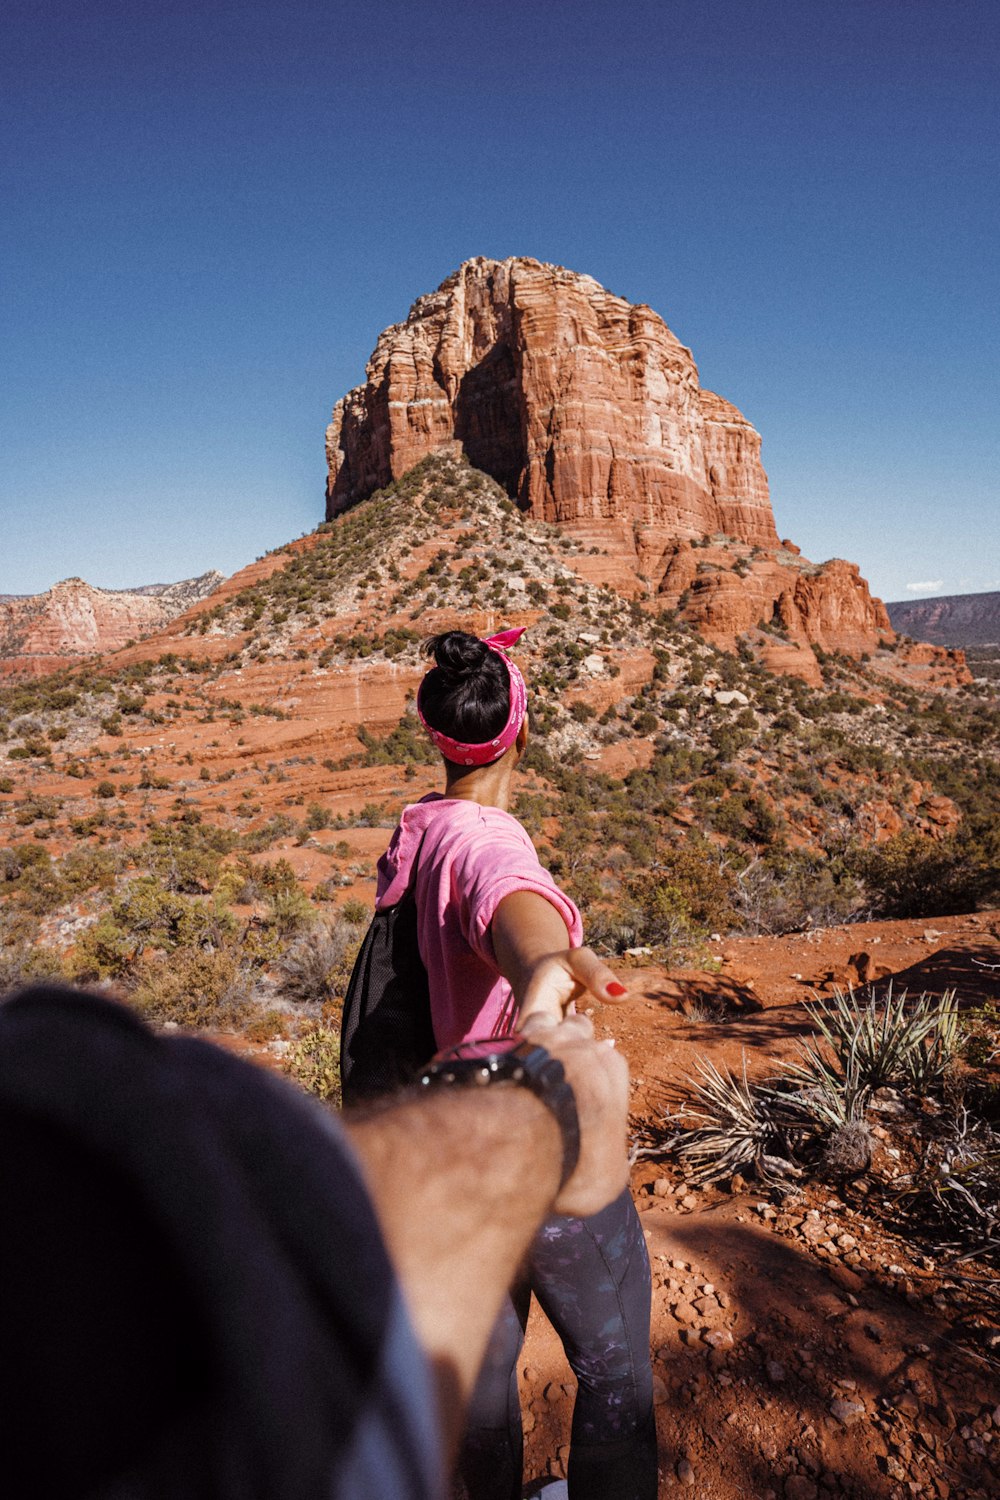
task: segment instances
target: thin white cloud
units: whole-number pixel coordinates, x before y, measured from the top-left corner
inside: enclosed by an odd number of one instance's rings
[[[943,580],[934,581],[914,582],[905,585],[907,591],[916,593],[925,592],[931,592],[939,590],[943,587]]]

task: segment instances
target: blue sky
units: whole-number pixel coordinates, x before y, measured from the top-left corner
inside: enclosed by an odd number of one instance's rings
[[[584,271],[631,300],[649,302],[693,351],[705,383],[736,403],[762,432],[778,527],[814,559],[848,556],[886,599],[1000,588],[997,90],[1000,9],[995,0],[632,0],[509,0],[505,5],[384,0],[359,5],[203,0],[7,0],[0,71],[0,291],[5,374],[0,393],[0,592],[35,592],[72,573],[105,587],[174,579],[217,567],[228,573],[322,519],[324,428],[336,397],[360,381],[376,335],[468,256],[526,254]]]

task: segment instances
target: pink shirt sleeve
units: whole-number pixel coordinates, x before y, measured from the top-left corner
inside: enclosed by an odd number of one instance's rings
[[[513,818],[505,813],[484,818],[462,841],[453,858],[451,876],[463,936],[471,949],[492,968],[497,968],[489,929],[498,906],[506,896],[517,891],[534,892],[550,902],[564,919],[568,934],[568,946],[579,946],[583,939],[582,921],[576,906],[559,888],[550,874],[541,865],[529,837]]]

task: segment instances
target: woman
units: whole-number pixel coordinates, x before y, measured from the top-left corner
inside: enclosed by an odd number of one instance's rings
[[[446,789],[406,808],[379,867],[377,906],[392,906],[415,880],[419,949],[428,974],[435,1042],[441,1050],[467,1040],[505,1035],[539,1011],[557,1020],[581,995],[616,998],[626,990],[582,941],[581,915],[540,864],[529,837],[508,811],[512,777],[528,741],[524,678],[507,654],[522,632],[514,629],[483,641],[457,630],[433,638],[426,649],[435,659],[417,694],[420,719],[444,757]],[[496,1327],[471,1408],[459,1470],[471,1500],[518,1500],[521,1494],[522,1436],[516,1369],[532,1291],[560,1336],[578,1381],[568,1474],[570,1500],[656,1500],[656,1440],[649,1355],[650,1273],[644,1238],[628,1191],[591,1219],[552,1218],[540,1231],[526,1265],[524,1282],[514,1289]],[[553,1485],[542,1493],[567,1493],[564,1485]]]

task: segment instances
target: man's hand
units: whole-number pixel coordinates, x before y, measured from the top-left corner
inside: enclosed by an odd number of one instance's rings
[[[575,1015],[562,1023],[536,1015],[526,1033],[561,1062],[575,1094],[581,1134],[580,1162],[563,1190],[558,1192],[563,1147],[555,1117],[535,1094],[513,1083],[482,1089],[444,1089],[421,1094],[411,1091],[370,1111],[346,1112],[342,1120],[358,1155],[421,1343],[434,1365],[440,1389],[440,1409],[448,1442],[457,1443],[463,1409],[472,1389],[502,1299],[537,1229],[551,1212],[583,1215],[597,1212],[618,1195],[626,1180],[627,1068],[610,1044],[595,1042],[589,1018]]]
[[[627,1148],[628,1068],[612,1042],[595,1042],[592,1022],[584,1015],[574,1015],[557,1024],[546,1014],[538,1011],[518,1027],[521,1032],[560,1061],[574,1092],[580,1126],[580,1156],[576,1169],[559,1194],[553,1208],[556,1213],[585,1217],[602,1209],[618,1195],[627,1183]]]

